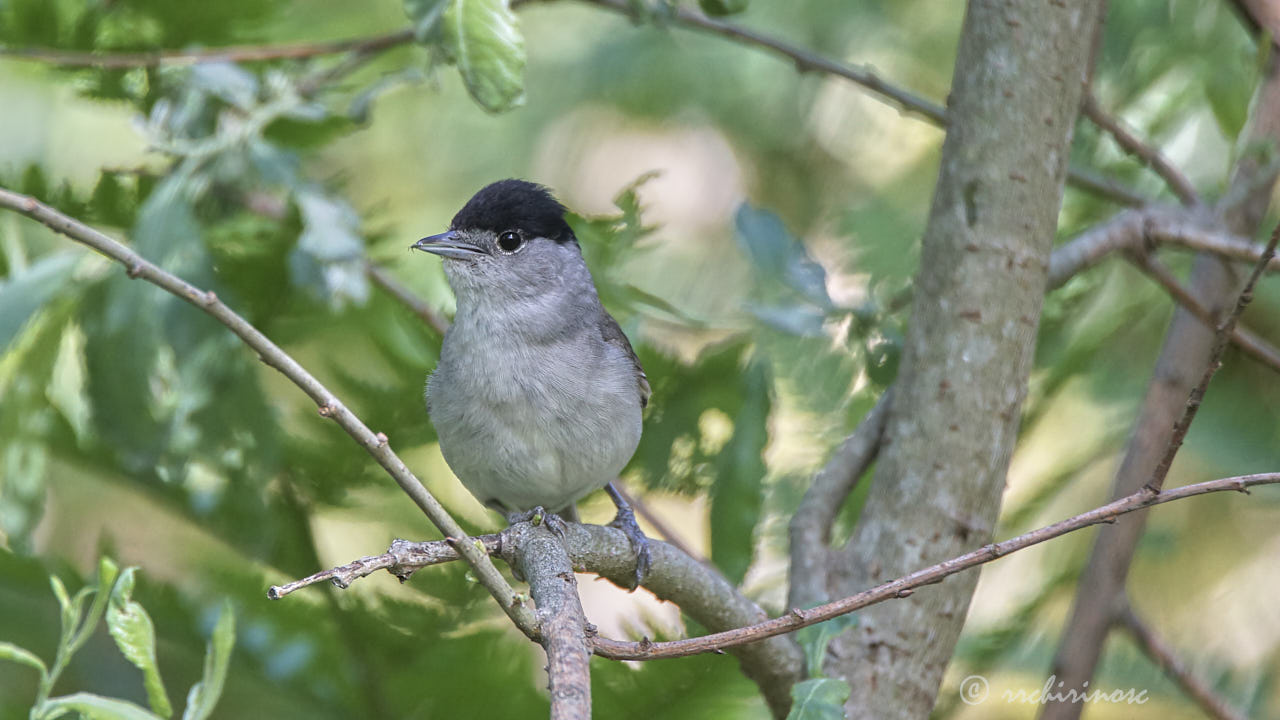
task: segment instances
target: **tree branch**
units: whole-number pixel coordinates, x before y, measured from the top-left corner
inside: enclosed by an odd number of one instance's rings
[[[1116,118],[1106,113],[1099,105],[1091,90],[1087,90],[1082,105],[1083,113],[1096,125],[1110,135],[1124,151],[1132,155],[1149,167],[1161,177],[1183,204],[1189,207],[1195,207],[1202,204],[1200,197],[1186,176],[1163,155],[1160,150],[1144,142],[1129,128]]]
[[[715,571],[668,543],[650,539],[653,566],[643,586],[660,599],[674,603],[698,623],[712,632],[753,625],[767,618],[765,612]],[[396,539],[385,554],[363,558],[271,589],[271,598],[282,597],[314,583],[328,580],[343,588],[355,580],[385,569],[403,580],[422,567],[459,559],[456,551],[448,541],[410,542]],[[616,528],[572,523],[567,526],[562,543],[575,571],[596,573],[621,587],[628,587],[634,576],[634,555],[625,534]],[[774,714],[785,715],[790,703],[790,687],[801,679],[802,657],[798,646],[788,638],[778,637],[735,649],[744,673],[757,683]],[[497,534],[470,538],[491,553],[509,558],[523,537],[520,523]],[[634,653],[651,642],[629,643],[614,640],[592,648],[596,654],[612,658],[605,646],[628,648]]]
[[[764,614],[735,590],[707,589],[705,585],[726,583],[665,542],[653,541],[655,571],[644,585],[662,599],[672,601],[709,630],[729,623],[732,629],[699,637],[666,642],[631,642],[601,638],[592,641],[595,654],[617,660],[646,660],[721,651],[746,646],[892,599],[909,598],[917,588],[938,583],[955,574],[1086,527],[1113,522],[1122,515],[1169,502],[1221,491],[1249,492],[1249,488],[1280,483],[1280,472],[1219,478],[1157,493],[1143,489],[1111,503],[1000,542],[991,544],[842,599],[806,610],[794,609],[780,618],[735,625],[732,619]],[[386,554],[364,558],[272,589],[272,597],[282,597],[305,586],[328,579],[343,588],[351,581],[385,568],[403,580],[422,567],[459,559],[449,541],[412,542],[397,539]],[[630,581],[635,565],[624,551],[628,541],[621,531],[605,526],[570,524],[563,545],[576,571],[597,573],[623,587]],[[498,534],[470,538],[491,552],[508,557],[525,523],[520,523]]]
[[[107,69],[121,69],[167,65],[181,66],[215,62],[249,62],[288,59],[301,59],[346,52],[371,53],[380,52],[413,40],[413,30],[406,29],[380,35],[327,42],[316,42],[282,45],[249,45],[202,49],[129,52],[90,52],[70,51],[51,48],[26,48],[0,47],[0,56],[67,67],[93,67]]]
[[[808,607],[830,599],[827,585],[831,558],[830,538],[832,526],[840,509],[878,453],[892,400],[892,389],[886,391],[862,420],[856,429],[836,450],[826,464],[814,477],[789,525],[790,575],[789,606],[794,607]]]
[[[906,114],[915,114],[936,126],[946,128],[948,124],[947,111],[943,106],[886,81],[871,71],[836,61],[766,34],[726,21],[714,19],[684,7],[676,7],[667,23],[720,36],[747,46],[762,49],[787,59],[801,72],[818,72],[844,78],[870,91]],[[1091,169],[1068,168],[1067,181],[1077,188],[1108,199],[1125,206],[1143,206],[1150,200]],[[627,0],[580,0],[585,3],[630,16],[634,11],[632,3]]]
[[[391,448],[385,434],[373,432],[331,392],[283,350],[218,299],[214,293],[204,291],[153,264],[129,248],[101,232],[41,203],[34,198],[0,188],[0,206],[25,215],[123,265],[131,278],[141,278],[201,309],[226,326],[256,352],[261,360],[279,371],[315,401],[321,416],[332,419],[375,459],[446,537],[457,539],[461,554],[472,567],[477,577],[516,625],[533,639],[538,635],[536,620],[531,612],[516,602],[516,594],[483,550],[474,546],[461,528]]]
[[[1177,655],[1174,650],[1150,629],[1135,613],[1125,598],[1114,622],[1129,633],[1139,647],[1157,665],[1213,720],[1245,720],[1245,716],[1236,712],[1226,701],[1217,696],[1209,686],[1193,674]]]
[[[1059,288],[1077,274],[1096,265],[1117,251],[1136,253],[1145,253],[1162,245],[1172,248],[1212,254],[1227,260],[1258,262],[1266,246],[1233,233],[1219,225],[1211,225],[1200,215],[1190,211],[1173,208],[1150,208],[1121,212],[1109,220],[1095,225],[1071,240],[1055,248],[1051,257],[1048,275],[1048,289]],[[1267,272],[1280,272],[1280,258],[1273,258],[1266,266]]]
[[[1198,411],[1209,384],[1221,365],[1221,359],[1240,316],[1252,299],[1255,286],[1270,261],[1275,255],[1277,245],[1280,241],[1280,223],[1273,232],[1262,256],[1240,292],[1232,309],[1216,327],[1213,343],[1210,350],[1208,361],[1199,382],[1192,390],[1182,415],[1174,426],[1173,432],[1163,456],[1145,487],[1155,492],[1160,491],[1170,468]]]
[[[1204,494],[1230,490],[1248,494],[1250,487],[1280,483],[1280,472],[1222,478],[1155,493],[1145,489],[1082,514],[998,543],[987,544],[978,549],[839,600],[806,610],[794,608],[786,615],[750,626],[699,637],[658,643],[632,643],[596,638],[596,654],[620,660],[647,660],[719,651],[758,641],[822,622],[888,600],[910,597],[917,588],[938,583],[950,576],[1029,547],[1096,524],[1114,522],[1119,516],[1156,505]]]
[[[540,642],[547,655],[548,688],[551,693],[551,720],[591,720],[591,688],[589,668],[590,654],[587,625],[577,588],[577,580],[564,547],[544,524],[519,523],[510,532],[513,542],[501,545],[502,556],[513,568],[517,568],[528,581],[541,634]]]
[[[366,273],[373,283],[386,292],[393,298],[412,311],[439,335],[443,336],[450,324],[449,320],[393,277],[388,271],[371,261],[366,261]]]
[[[1207,327],[1216,328],[1217,321],[1208,307],[1201,303],[1188,288],[1184,287],[1167,267],[1148,254],[1130,253],[1134,265],[1160,285],[1177,303],[1190,312]],[[1280,373],[1280,351],[1256,334],[1241,325],[1230,332],[1230,340],[1253,359]]]

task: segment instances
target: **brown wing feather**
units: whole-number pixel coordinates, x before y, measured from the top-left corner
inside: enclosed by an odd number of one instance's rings
[[[651,388],[646,375],[628,339],[612,316],[605,312],[600,328],[602,337],[606,342],[616,345],[625,351],[634,365],[641,408],[647,407],[648,402],[651,395]]]

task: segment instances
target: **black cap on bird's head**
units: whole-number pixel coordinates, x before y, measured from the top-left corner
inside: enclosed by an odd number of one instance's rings
[[[507,179],[492,183],[478,191],[453,218],[450,226],[452,230],[486,230],[499,233],[509,230],[519,230],[531,237],[542,237],[560,242],[575,240],[571,230],[564,218],[566,208],[542,185],[518,179]]]
[[[576,238],[564,217],[566,209],[543,185],[517,179],[507,179],[492,183],[478,191],[454,217],[447,232],[422,239],[412,247],[455,259],[466,259],[484,253],[485,249],[474,242],[465,242],[463,238],[481,235],[507,239],[508,243],[501,248],[507,252],[533,238],[544,238],[560,244],[576,242]]]

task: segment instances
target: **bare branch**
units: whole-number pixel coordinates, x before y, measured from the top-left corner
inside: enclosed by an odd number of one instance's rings
[[[1149,238],[1156,243],[1162,243],[1192,251],[1210,253],[1224,258],[1245,262],[1258,262],[1265,249],[1264,245],[1221,229],[1216,231],[1188,223],[1177,225],[1166,225],[1153,222],[1147,230]],[[1274,257],[1266,266],[1266,272],[1280,272],[1280,259]]]
[[[677,604],[686,615],[713,632],[755,624],[767,618],[763,610],[713,570],[670,544],[652,539],[653,566],[643,586],[660,599]],[[384,555],[363,558],[272,589],[271,596],[277,598],[326,579],[341,587],[384,568],[403,580],[422,567],[459,559],[451,543],[444,540],[417,543],[397,539]],[[634,576],[634,555],[625,534],[615,528],[571,523],[564,533],[564,548],[575,571],[594,573],[622,587],[628,587]],[[789,638],[778,637],[734,650],[746,675],[757,683],[774,713],[785,715],[790,702],[789,688],[801,678],[801,652]],[[496,534],[470,538],[491,553],[512,558],[524,535],[520,523]],[[637,649],[643,643],[622,643]]]
[[[1050,258],[1047,283],[1047,290],[1059,288],[1076,275],[1091,268],[1120,250],[1137,250],[1141,244],[1144,226],[1152,221],[1150,214],[1134,210],[1121,212],[1106,222],[1098,223],[1068,242],[1054,248]]]
[[[835,61],[768,35],[725,21],[714,19],[684,7],[677,7],[669,21],[674,24],[718,35],[743,44],[767,50],[790,60],[799,72],[820,72],[845,78],[885,98],[904,112],[917,114],[935,125],[942,126],[946,124],[946,110],[943,106],[885,81],[868,69],[858,68]],[[633,14],[633,6],[625,0],[581,0],[586,3],[628,15]]]
[[[1207,715],[1215,720],[1246,720],[1244,715],[1237,712],[1189,669],[1180,659],[1172,648],[1158,636],[1137,616],[1125,598],[1114,622],[1131,635],[1137,644]]]
[[[1175,425],[1164,454],[1145,487],[1153,492],[1159,492],[1176,455],[1200,406],[1209,384],[1221,365],[1221,359],[1241,314],[1252,299],[1254,287],[1275,254],[1277,245],[1280,241],[1280,225],[1276,226],[1262,256],[1241,291],[1231,312],[1217,325],[1207,364],[1200,381],[1192,390],[1183,414]]]
[[[1059,288],[1076,275],[1098,264],[1116,252],[1144,253],[1163,245],[1172,248],[1213,254],[1227,260],[1258,263],[1266,246],[1233,233],[1219,225],[1211,224],[1202,216],[1191,211],[1173,208],[1151,208],[1142,210],[1128,210],[1090,228],[1071,240],[1055,248],[1051,257],[1048,278],[1048,289]],[[1280,258],[1274,258],[1265,266],[1268,272],[1280,272]]]
[[[1146,252],[1165,245],[1172,250],[1188,250],[1216,255],[1225,260],[1237,260],[1255,264],[1261,257],[1267,246],[1234,233],[1192,211],[1173,208],[1151,208],[1142,210],[1125,210],[1105,222],[1097,224],[1054,249],[1048,267],[1048,289],[1055,290],[1077,275],[1109,258],[1115,252]],[[1280,272],[1280,258],[1273,258],[1266,266],[1267,272]]]
[[[162,65],[183,66],[215,62],[249,62],[285,59],[301,59],[347,52],[375,53],[409,42],[413,39],[413,30],[405,29],[381,35],[327,42],[280,45],[251,45],[189,50],[165,50],[138,52],[84,52],[45,48],[26,48],[0,47],[0,56],[66,67],[94,67],[108,69],[120,69],[142,67],[157,67]]]
[[[884,601],[909,597],[917,588],[941,582],[949,576],[1086,527],[1115,521],[1118,516],[1169,502],[1222,491],[1249,493],[1249,488],[1280,483],[1280,472],[1222,478],[1155,493],[1144,489],[1103,506],[1001,542],[991,544],[848,597],[807,610],[793,609],[785,616],[699,637],[667,642],[629,642],[597,637],[592,643],[595,654],[618,660],[645,660],[721,651],[756,643]],[[659,597],[676,603],[695,620],[711,629],[724,625],[727,618],[763,615],[761,610],[730,587],[706,588],[710,585],[726,585],[722,579],[708,575],[706,569],[668,544],[654,540],[655,565],[645,585]],[[447,541],[413,543],[397,540],[387,554],[365,558],[274,589],[278,597],[320,580],[339,578],[345,583],[384,568],[404,578],[420,567],[455,560],[458,556]],[[570,524],[566,533],[564,547],[576,571],[597,573],[623,586],[632,578],[633,560],[628,559],[626,535],[611,527]],[[521,542],[516,535],[525,524],[521,523],[499,534],[470,538],[507,558]]]
[[[0,206],[25,215],[123,265],[131,277],[145,280],[201,309],[226,326],[256,352],[261,360],[279,371],[315,401],[320,415],[334,420],[383,467],[445,536],[457,539],[461,554],[472,567],[477,577],[516,625],[530,637],[537,637],[536,620],[530,611],[517,603],[515,593],[482,549],[472,544],[462,529],[391,448],[386,435],[372,431],[330,391],[283,350],[218,299],[213,292],[204,291],[153,264],[129,248],[99,231],[29,197],[0,188]]]
[[[905,113],[917,115],[936,126],[945,128],[948,124],[946,107],[886,81],[868,69],[856,67],[830,59],[779,39],[730,22],[711,18],[683,7],[677,7],[667,23],[721,36],[747,46],[763,49],[787,59],[801,72],[820,72],[846,79],[870,91]],[[1078,188],[1125,206],[1137,207],[1148,203],[1149,199],[1092,170],[1069,168],[1067,176],[1068,182]],[[628,15],[633,14],[633,5],[627,0],[581,0],[586,3]]]
[[[403,581],[409,578],[416,570],[429,566],[457,560],[461,557],[455,548],[454,543],[447,540],[417,542],[396,539],[383,555],[363,557],[341,566],[335,567],[286,584],[269,588],[267,596],[271,599],[280,599],[300,589],[327,580],[338,588],[345,589],[354,581],[384,569]],[[483,545],[485,552],[491,555],[497,553],[503,542],[502,536],[497,534],[470,537],[471,541]]]
[[[828,462],[814,477],[789,525],[790,535],[790,581],[789,604],[793,607],[807,607],[830,599],[827,584],[830,560],[830,536],[833,523],[840,509],[860,478],[875,459],[879,449],[892,399],[892,389],[884,393],[854,431],[836,450]]]
[[[591,720],[591,702],[589,665],[590,653],[586,620],[577,588],[577,581],[564,546],[544,524],[518,523],[508,534],[512,541],[501,545],[502,557],[528,580],[541,634],[540,642],[547,653],[548,688],[551,696],[551,720]]]
[[[393,277],[388,271],[371,261],[366,263],[366,273],[372,281],[391,296],[416,314],[439,335],[443,336],[450,324],[449,320]]]
[[[1189,207],[1194,207],[1202,204],[1200,197],[1186,176],[1167,159],[1159,149],[1146,143],[1118,119],[1106,113],[1099,105],[1091,90],[1087,90],[1082,103],[1083,113],[1096,125],[1111,135],[1121,148],[1138,159],[1163,178],[1170,188],[1183,204]]]
[[[646,660],[720,651],[769,638],[815,624],[888,600],[910,597],[917,588],[938,583],[950,576],[1026,548],[1096,524],[1114,522],[1119,516],[1156,505],[1204,494],[1229,490],[1248,493],[1250,487],[1280,483],[1280,472],[1222,478],[1155,493],[1145,489],[1079,515],[1001,542],[988,544],[978,549],[837,601],[806,610],[793,608],[788,614],[754,625],[695,638],[655,643],[630,643],[598,638],[595,642],[596,654],[619,660]]]
[[[1198,300],[1188,288],[1184,287],[1167,267],[1149,255],[1131,252],[1130,256],[1135,266],[1164,288],[1175,301],[1190,312],[1207,327],[1216,328],[1217,320],[1210,309]],[[1256,334],[1241,325],[1230,332],[1230,340],[1252,358],[1280,373],[1280,351]]]

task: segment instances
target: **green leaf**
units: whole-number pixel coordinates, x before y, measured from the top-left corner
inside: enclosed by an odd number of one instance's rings
[[[760,305],[748,303],[747,308],[755,317],[767,326],[784,333],[798,337],[817,338],[826,338],[825,324],[826,316],[822,310],[808,303],[798,303],[783,305]]]
[[[748,0],[699,0],[699,5],[706,14],[712,16],[724,16],[739,13],[745,10],[748,5]]]
[[[51,406],[59,411],[73,431],[78,441],[86,441],[91,431],[92,413],[85,388],[86,376],[84,361],[84,334],[77,325],[70,324],[63,331],[45,394]]]
[[[71,628],[76,624],[78,613],[73,610],[73,606],[69,595],[63,582],[55,574],[49,577],[50,585],[60,607],[62,627],[69,633]]]
[[[766,470],[762,455],[768,439],[767,423],[771,405],[769,372],[763,363],[757,361],[749,363],[742,376],[742,407],[735,416],[733,435],[716,458],[716,478],[712,487],[710,501],[711,559],[734,584],[741,583],[752,560],[754,529],[759,519],[763,496],[762,485]]]
[[[356,212],[342,200],[311,190],[300,190],[295,197],[303,222],[303,230],[296,247],[289,259],[291,273],[294,283],[301,286],[322,286],[324,295],[338,304],[347,299],[363,304],[368,298],[368,282],[365,270],[364,242],[358,231],[359,218]]]
[[[39,442],[31,442],[21,437],[10,440],[0,455],[0,471],[5,473],[4,481],[0,483],[0,533],[15,547],[29,548],[33,531],[42,517],[47,490],[50,454],[47,446]]]
[[[523,76],[526,58],[523,39],[517,27],[516,17],[509,7],[507,0],[453,0],[443,16],[443,40],[445,49],[457,65],[467,89],[479,105],[491,112],[501,112],[520,105],[524,100]]]
[[[822,666],[827,647],[832,640],[848,629],[856,626],[858,622],[855,614],[846,614],[796,631],[795,636],[805,653],[809,675],[814,678],[822,677]]]
[[[58,293],[73,289],[73,285],[65,281],[82,254],[72,251],[63,251],[44,256],[23,271],[0,283],[0,353],[4,352],[18,333],[32,316],[47,302]]]
[[[843,704],[850,696],[850,689],[846,681],[827,678],[816,678],[803,681],[794,685],[791,690],[793,703],[786,720],[842,720],[844,716]]]
[[[803,244],[789,233],[779,217],[770,211],[756,208],[744,203],[735,215],[735,227],[739,244],[746,252],[761,279],[787,287],[822,310],[830,310],[834,305],[827,292],[825,269],[812,258]]]
[[[102,172],[93,190],[89,203],[91,217],[106,224],[118,227],[125,227],[131,224],[136,210],[136,200],[130,191],[123,187],[117,174],[112,172]]]
[[[75,617],[79,618],[80,610],[85,600],[90,594],[94,594],[94,602],[71,641],[68,654],[75,652],[92,635],[101,619],[112,588],[118,575],[118,568],[114,562],[106,557],[100,558],[97,587],[84,587],[77,594],[71,604]]]
[[[143,607],[131,598],[134,585],[136,568],[130,567],[122,572],[112,591],[106,617],[109,632],[123,655],[143,673],[145,687],[151,709],[157,714],[167,718],[172,715],[172,708],[158,668],[155,651],[155,632],[153,622]]]
[[[865,352],[866,362],[866,371],[870,380],[879,388],[887,387],[896,378],[900,360],[902,341],[900,335],[895,332],[877,333],[866,340]]]
[[[192,687],[187,696],[187,704],[181,720],[205,720],[212,712],[221,694],[235,640],[235,621],[234,612],[229,602],[224,605],[207,648],[202,679]]]
[[[72,695],[51,698],[43,706],[43,717],[56,717],[67,712],[77,712],[87,720],[161,720],[158,716],[130,702],[101,696],[89,693],[77,693]]]
[[[27,650],[19,646],[6,642],[0,642],[0,660],[6,660],[29,666],[37,670],[41,675],[42,680],[47,676],[48,672],[47,668],[44,663],[39,657]]]
[[[1214,62],[1208,71],[1211,75],[1204,84],[1206,98],[1220,129],[1226,138],[1233,140],[1239,136],[1247,120],[1248,108],[1255,83],[1251,73],[1246,73],[1234,63],[1226,62],[1220,63]]]

